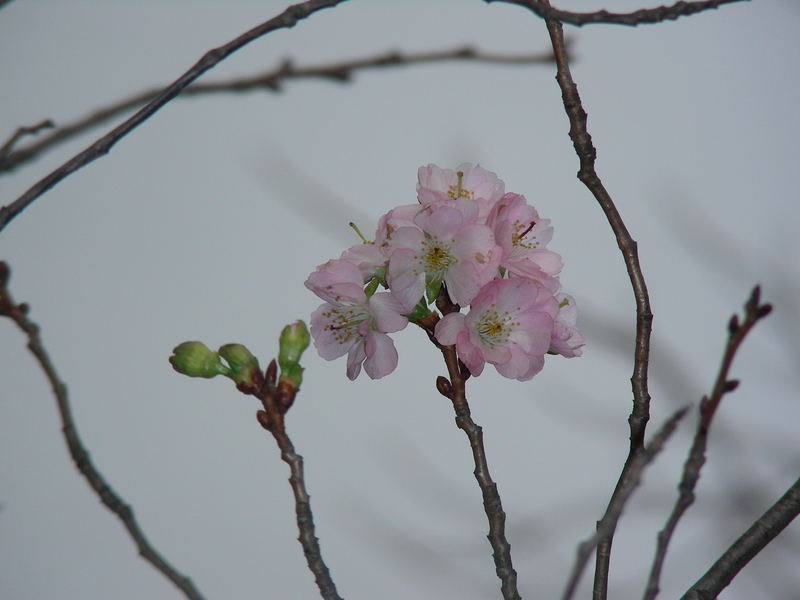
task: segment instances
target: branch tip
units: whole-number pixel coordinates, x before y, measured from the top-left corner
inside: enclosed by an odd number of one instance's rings
[[[741,381],[737,380],[728,380],[724,385],[723,392],[726,393],[731,392],[737,389]]]

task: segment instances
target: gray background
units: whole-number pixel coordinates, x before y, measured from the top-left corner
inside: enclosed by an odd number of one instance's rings
[[[254,419],[255,401],[235,393],[227,380],[193,380],[175,375],[165,359],[178,341],[243,342],[265,360],[274,353],[281,325],[307,316],[320,302],[301,285],[311,269],[357,241],[345,224],[354,219],[366,232],[392,206],[414,201],[417,166],[478,161],[528,198],[556,226],[552,248],[564,256],[563,284],[577,299],[588,344],[582,359],[549,358],[545,370],[528,384],[505,380],[490,369],[468,386],[475,420],[484,426],[488,457],[508,514],[508,528],[523,597],[553,598],[562,587],[578,540],[589,535],[603,510],[627,451],[634,304],[622,261],[604,216],[580,182],[552,66],[519,67],[449,64],[362,73],[348,86],[318,81],[290,82],[282,92],[176,100],[102,158],[38,200],[0,235],[0,255],[13,266],[12,290],[18,301],[27,301],[71,395],[78,427],[99,469],[132,505],[151,540],[211,598],[313,598],[318,596],[298,545],[286,465]],[[800,7],[792,0],[761,0],[657,26],[567,28],[576,56],[574,71],[599,153],[597,168],[637,241],[654,313],[651,432],[677,406],[700,399],[715,377],[728,319],[758,281],[776,311],[749,339],[732,369],[743,385],[723,401],[696,503],[679,527],[666,565],[662,598],[681,593],[798,475],[800,316],[797,168],[800,41]],[[344,360],[328,363],[309,351],[303,391],[287,422],[306,469],[323,552],[346,598],[499,598],[467,441],[453,423],[451,407],[432,386],[444,365],[417,329],[395,335],[401,365],[385,380],[346,381]],[[171,585],[141,560],[117,520],[100,506],[67,457],[49,387],[11,322],[0,323],[0,597],[12,599],[177,598]],[[206,51],[284,9],[282,2],[54,2],[16,0],[0,10],[1,135],[48,117],[62,123],[153,84],[170,82]],[[300,65],[401,50],[441,49],[469,43],[490,51],[543,52],[549,44],[543,23],[521,8],[476,1],[354,1],[254,43],[207,75],[206,80],[254,73],[290,56]],[[658,531],[669,509],[695,420],[693,413],[650,471],[620,525],[614,548],[610,598],[639,597]],[[723,593],[725,600],[799,597],[800,530],[796,522]],[[0,179],[4,205],[111,126],[103,126]],[[640,2],[574,0],[562,8],[631,10]]]

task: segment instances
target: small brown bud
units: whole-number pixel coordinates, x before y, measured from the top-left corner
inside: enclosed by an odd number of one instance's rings
[[[760,299],[760,286],[756,285],[753,289],[750,297],[746,305],[749,310],[754,310],[758,307]]]
[[[730,380],[726,381],[723,387],[724,392],[731,392],[735,390],[739,385],[739,380]]]
[[[729,334],[733,335],[738,331],[739,327],[739,321],[737,315],[733,315],[730,320],[728,324],[728,328]]]
[[[269,386],[274,386],[276,382],[277,372],[278,367],[276,359],[272,359],[269,364],[266,370],[265,376]]]
[[[436,380],[436,385],[438,392],[447,398],[451,399],[452,393],[452,388],[450,383],[448,379],[442,376],[438,376]]]
[[[268,414],[264,410],[259,410],[256,414],[257,419],[260,425],[266,430],[270,430],[271,424]]]

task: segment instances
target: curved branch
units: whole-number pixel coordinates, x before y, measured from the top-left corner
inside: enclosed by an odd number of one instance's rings
[[[681,480],[678,486],[679,495],[663,529],[658,533],[656,550],[643,599],[654,600],[658,594],[660,577],[668,546],[679,521],[685,512],[694,501],[694,490],[700,477],[700,472],[705,462],[705,454],[709,432],[714,415],[724,395],[738,387],[738,380],[729,380],[728,376],[734,357],[745,338],[757,322],[769,314],[772,308],[769,304],[759,305],[760,289],[757,285],[753,290],[745,306],[744,319],[740,325],[736,314],[731,318],[728,328],[728,339],[711,395],[703,398],[700,404],[700,417],[692,446],[684,466]]]
[[[14,218],[36,199],[69,175],[107,153],[122,138],[149,118],[201,75],[250,42],[277,29],[293,27],[301,20],[320,10],[338,5],[347,0],[309,0],[300,4],[290,6],[279,15],[253,28],[220,47],[210,50],[194,65],[134,115],[32,186],[25,193],[10,204],[0,208],[0,232]]]
[[[148,562],[168,579],[190,600],[204,600],[204,596],[197,589],[189,578],[178,571],[155,549],[145,536],[136,520],[133,510],[109,484],[94,465],[88,452],[80,440],[70,407],[66,385],[61,381],[51,360],[41,341],[38,326],[27,318],[27,306],[23,304],[15,304],[6,286],[10,273],[8,265],[0,261],[0,315],[10,318],[28,337],[28,348],[38,362],[51,386],[57,403],[62,425],[62,432],[73,461],[80,472],[105,506],[109,508],[121,521],[136,545],[141,557]]]
[[[764,513],[713,565],[682,597],[681,600],[713,600],[723,590],[754,556],[758,554],[764,547],[785,529],[800,512],[800,479],[798,479],[777,502]]]
[[[643,450],[645,431],[649,416],[648,372],[652,323],[653,316],[650,307],[649,295],[638,257],[637,244],[628,231],[614,203],[595,170],[596,151],[587,128],[587,114],[582,105],[578,91],[570,71],[562,27],[560,23],[548,20],[546,24],[553,48],[557,66],[556,79],[561,90],[563,103],[570,123],[569,135],[579,160],[578,178],[591,192],[603,211],[614,233],[626,267],[633,291],[636,305],[636,328],[633,373],[631,379],[633,406],[629,417],[630,439],[629,453],[609,503],[609,508],[623,488],[634,464],[635,457]],[[606,528],[606,516],[598,524],[598,531],[609,531],[598,545],[593,600],[605,600],[607,592],[607,582],[614,527]]]
[[[487,53],[468,46],[447,50],[412,53],[391,51],[368,58],[324,64],[295,67],[290,60],[286,60],[272,70],[247,77],[224,81],[192,84],[180,93],[181,97],[221,93],[258,91],[281,92],[283,83],[288,80],[310,78],[323,79],[347,84],[357,71],[381,68],[450,61],[465,61],[512,65],[553,63],[553,52],[518,55]],[[97,109],[81,119],[62,125],[49,134],[15,151],[0,149],[0,173],[9,172],[35,158],[44,151],[112,118],[145,104],[157,96],[163,88],[159,87],[146,90],[107,106]]]
[[[484,0],[488,3],[495,2],[503,2],[520,6],[528,9],[543,19],[574,25],[578,27],[589,24],[613,24],[629,26],[636,26],[644,24],[654,24],[691,15],[711,9],[717,9],[720,5],[750,0],[705,0],[690,2],[681,0],[672,5],[646,9],[641,9],[628,13],[612,13],[606,10],[584,13],[579,13],[561,10],[550,6],[546,0]]]

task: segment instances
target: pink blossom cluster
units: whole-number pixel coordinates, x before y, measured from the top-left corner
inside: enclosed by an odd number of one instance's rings
[[[558,275],[562,267],[561,257],[546,248],[554,233],[548,219],[542,219],[522,195],[505,192],[505,184],[493,172],[466,163],[451,171],[431,164],[418,169],[417,203],[394,208],[381,217],[373,240],[348,248],[340,257],[321,264],[304,284],[325,302],[311,316],[311,331],[318,353],[328,361],[347,354],[347,377],[355,379],[363,368],[373,380],[389,374],[397,367],[398,355],[390,334],[401,330],[410,322],[429,317],[437,296],[443,290],[452,302],[469,310],[450,312],[437,321],[433,335],[444,346],[454,345],[458,356],[474,377],[481,374],[487,361],[506,377],[527,381],[543,368],[545,353],[579,357],[584,340],[576,326],[577,313],[574,299],[561,291]]]

